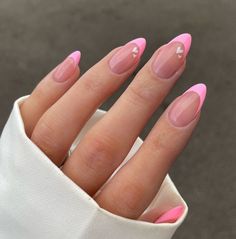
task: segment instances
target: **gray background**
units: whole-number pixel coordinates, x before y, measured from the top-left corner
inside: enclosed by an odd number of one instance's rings
[[[1,0],[0,5],[0,107],[1,116],[0,126],[3,127],[11,110],[13,101],[23,95],[29,94],[39,80],[73,50],[80,49],[83,55],[81,64],[82,72],[86,70],[113,48],[134,38],[142,36],[146,38],[148,43],[147,48],[140,66],[150,57],[154,50],[178,34],[184,32],[190,32],[193,37],[193,44],[189,57],[186,71],[160,109],[152,117],[141,135],[143,140],[160,114],[171,101],[175,97],[193,84],[200,82],[206,83],[208,87],[208,96],[202,114],[202,118],[191,142],[175,164],[170,174],[181,193],[189,205],[190,211],[187,219],[175,235],[175,239],[236,238],[236,188],[235,157],[236,147],[235,142],[236,132],[235,127],[236,115],[235,110],[236,64],[236,26],[236,0],[230,0],[133,0],[105,0],[101,1],[91,0],[55,0],[51,1],[33,0]],[[127,83],[101,107],[107,111],[128,84]]]

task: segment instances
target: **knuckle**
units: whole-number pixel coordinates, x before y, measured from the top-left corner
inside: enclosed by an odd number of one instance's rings
[[[85,146],[83,151],[85,152],[84,155],[83,159],[85,164],[89,170],[96,171],[96,173],[103,174],[104,170],[114,168],[114,162],[113,158],[114,154],[114,151],[112,146],[113,144],[111,140],[104,137],[105,136],[101,137],[89,136],[86,140],[86,146]]]
[[[137,105],[143,105],[148,103],[146,102],[151,102],[153,99],[153,95],[151,89],[150,89],[147,87],[140,87],[130,86],[127,93],[128,93],[126,98],[134,104]]]
[[[154,152],[158,150],[160,152],[165,152],[169,153],[173,155],[175,155],[177,150],[176,147],[177,149],[176,145],[178,144],[175,140],[175,143],[173,144],[171,139],[172,139],[171,135],[170,135],[163,133],[162,134],[158,133],[160,134],[156,137],[155,138],[154,136],[150,142],[150,147]]]
[[[32,93],[32,97],[36,99],[38,100],[36,101],[42,101],[46,98],[44,97],[47,97],[47,87],[44,86],[43,81],[41,81],[36,87],[33,91]]]
[[[37,146],[43,150],[45,154],[46,154],[50,157],[52,154],[53,156],[53,152],[57,152],[59,150],[59,146],[56,142],[55,140],[54,133],[55,132],[52,126],[49,122],[45,120],[40,120],[42,121],[39,121],[35,129],[32,134],[31,139]]]
[[[98,92],[101,88],[103,85],[102,86],[102,81],[100,80],[100,76],[91,71],[92,72],[88,72],[84,78],[83,81],[84,88],[86,89],[86,92]]]

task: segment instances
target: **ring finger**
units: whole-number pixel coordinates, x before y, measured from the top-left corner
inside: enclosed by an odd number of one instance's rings
[[[167,173],[174,161],[181,152],[187,143],[200,117],[200,111],[204,101],[206,93],[206,86],[203,84],[197,84],[188,90],[174,101],[167,109],[158,121],[138,151],[118,172],[95,198],[96,201],[105,209],[116,214],[130,218],[137,219],[151,202],[158,191]]]

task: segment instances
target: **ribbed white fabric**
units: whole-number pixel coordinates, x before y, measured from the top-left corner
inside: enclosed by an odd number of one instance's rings
[[[56,166],[51,161],[26,135],[24,129],[24,124],[21,117],[19,106],[28,96],[23,96],[15,101],[12,111],[2,133],[0,141],[0,238],[3,239],[145,239],[170,239],[176,230],[183,221],[189,209],[175,187],[169,176],[166,177],[159,192],[147,209],[157,207],[164,211],[178,205],[184,205],[185,209],[184,214],[174,223],[157,224],[141,221],[129,219],[113,214],[101,208],[89,195],[73,182]],[[87,123],[72,145],[71,150],[75,148],[79,141],[90,127],[98,121],[106,112],[101,110],[97,110]],[[130,159],[142,144],[142,140],[138,137],[135,143],[122,165]]]

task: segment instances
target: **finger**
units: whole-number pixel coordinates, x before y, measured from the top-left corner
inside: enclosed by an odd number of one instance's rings
[[[28,98],[24,102],[20,107],[22,116],[25,126],[25,130],[29,138],[30,137],[35,126],[40,118],[48,108],[56,102],[75,82],[79,75],[79,70],[78,66],[80,59],[81,55],[79,51],[76,51],[70,55],[60,64],[54,69],[41,81],[39,83]]]
[[[184,206],[180,205],[170,209],[170,210],[162,212],[160,208],[153,208],[146,212],[141,215],[138,219],[138,220],[145,221],[153,223],[172,223],[176,221],[180,218],[184,211]]]
[[[182,206],[178,206],[176,207],[171,209],[164,213],[155,220],[155,223],[173,223],[177,221],[182,215],[184,210],[184,207]]]
[[[68,176],[81,187],[91,195],[95,193],[104,183],[124,159],[139,134],[152,114],[160,104],[184,69],[185,65],[185,58],[189,49],[191,39],[189,35],[186,37],[178,37],[177,40],[163,47],[161,51],[157,51],[140,71],[127,89],[105,116],[92,128],[80,143],[71,156],[65,163],[62,170]]]
[[[139,38],[128,43],[122,47],[116,49],[111,52],[99,62],[83,75],[77,83],[45,113],[36,126],[34,130],[31,138],[48,156],[55,164],[60,165],[62,162],[75,138],[86,122],[98,107],[124,82],[137,66],[146,44],[145,39]]]
[[[118,172],[105,186],[101,192],[95,199],[102,207],[109,211],[122,216],[135,219],[141,215],[156,195],[168,171],[178,155],[180,154],[187,143],[199,119],[200,114],[200,110],[204,101],[206,93],[206,86],[203,84],[199,84],[192,87],[181,96],[176,99],[167,109],[153,128],[141,147],[135,155]]]
[[[147,212],[142,214],[138,219],[138,220],[150,222],[154,223],[154,222],[157,218],[161,216],[160,209],[158,208],[153,208]]]

